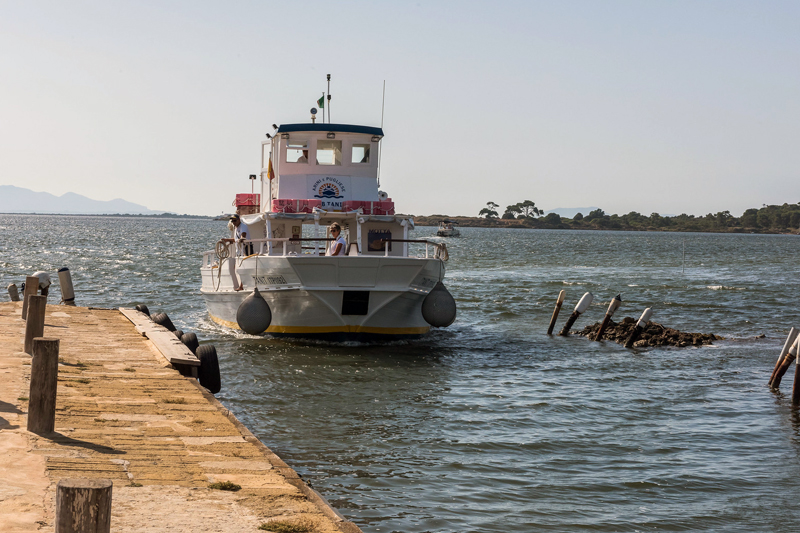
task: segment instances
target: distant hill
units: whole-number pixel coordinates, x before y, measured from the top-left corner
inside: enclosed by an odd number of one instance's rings
[[[0,213],[43,213],[78,214],[159,214],[164,212],[151,210],[144,206],[120,199],[105,201],[94,200],[75,193],[68,193],[58,196],[44,192],[36,192],[28,189],[7,185],[0,185]]]
[[[589,214],[590,212],[598,209],[598,207],[581,207],[577,208],[557,208],[544,211],[549,214],[550,213],[555,213],[562,217],[573,218],[578,212],[585,216]]]

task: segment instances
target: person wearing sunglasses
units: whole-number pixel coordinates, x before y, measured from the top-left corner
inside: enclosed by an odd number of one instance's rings
[[[326,252],[326,256],[345,256],[346,242],[344,238],[341,234],[341,226],[335,222],[329,226],[329,232],[334,240],[330,245]]]

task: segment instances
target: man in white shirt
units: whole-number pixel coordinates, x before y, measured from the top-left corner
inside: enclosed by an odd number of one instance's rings
[[[249,243],[245,244],[244,241],[249,237],[249,227],[243,222],[238,214],[235,214],[230,217],[230,221],[233,226],[233,238],[229,239],[222,239],[223,242],[236,242],[237,255],[251,255],[253,252],[253,244]],[[239,286],[234,290],[238,291],[243,290],[243,281],[239,280]]]

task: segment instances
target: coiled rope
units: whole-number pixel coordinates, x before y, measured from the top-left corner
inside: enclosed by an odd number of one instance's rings
[[[435,252],[435,257],[444,261],[449,261],[449,254],[445,243],[437,243],[436,254]]]
[[[216,286],[215,291],[218,291],[221,283],[221,276],[222,268],[224,261],[230,257],[230,251],[228,245],[222,239],[216,243],[215,250],[215,254],[218,260],[218,281]]]

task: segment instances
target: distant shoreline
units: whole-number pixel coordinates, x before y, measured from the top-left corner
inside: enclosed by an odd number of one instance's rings
[[[580,222],[562,218],[562,222],[555,224],[547,223],[543,218],[513,219],[488,218],[437,215],[435,216],[414,216],[416,226],[437,226],[442,220],[447,219],[458,223],[460,227],[500,228],[521,229],[545,229],[615,231],[687,233],[695,232],[706,233],[768,234],[777,234],[796,235],[800,234],[800,229],[791,230],[785,229],[770,229],[755,227],[732,226],[728,227],[682,226],[663,227],[647,226],[641,226],[633,227],[622,224],[616,227],[599,225],[588,222]]]
[[[709,233],[758,234],[800,235],[800,229],[785,229],[735,226],[721,227],[671,226],[672,227],[640,226],[633,227],[625,225],[605,226],[590,222],[562,218],[560,224],[549,223],[543,218],[508,219],[434,215],[432,216],[414,216],[415,225],[436,227],[442,220],[447,219],[458,223],[460,227],[526,229],[546,229],[647,232],[692,233],[692,232]],[[57,216],[123,218],[145,218],[199,220],[227,220],[227,216],[209,216],[168,213],[158,214],[98,214],[76,213],[0,213],[0,215],[27,216]]]

